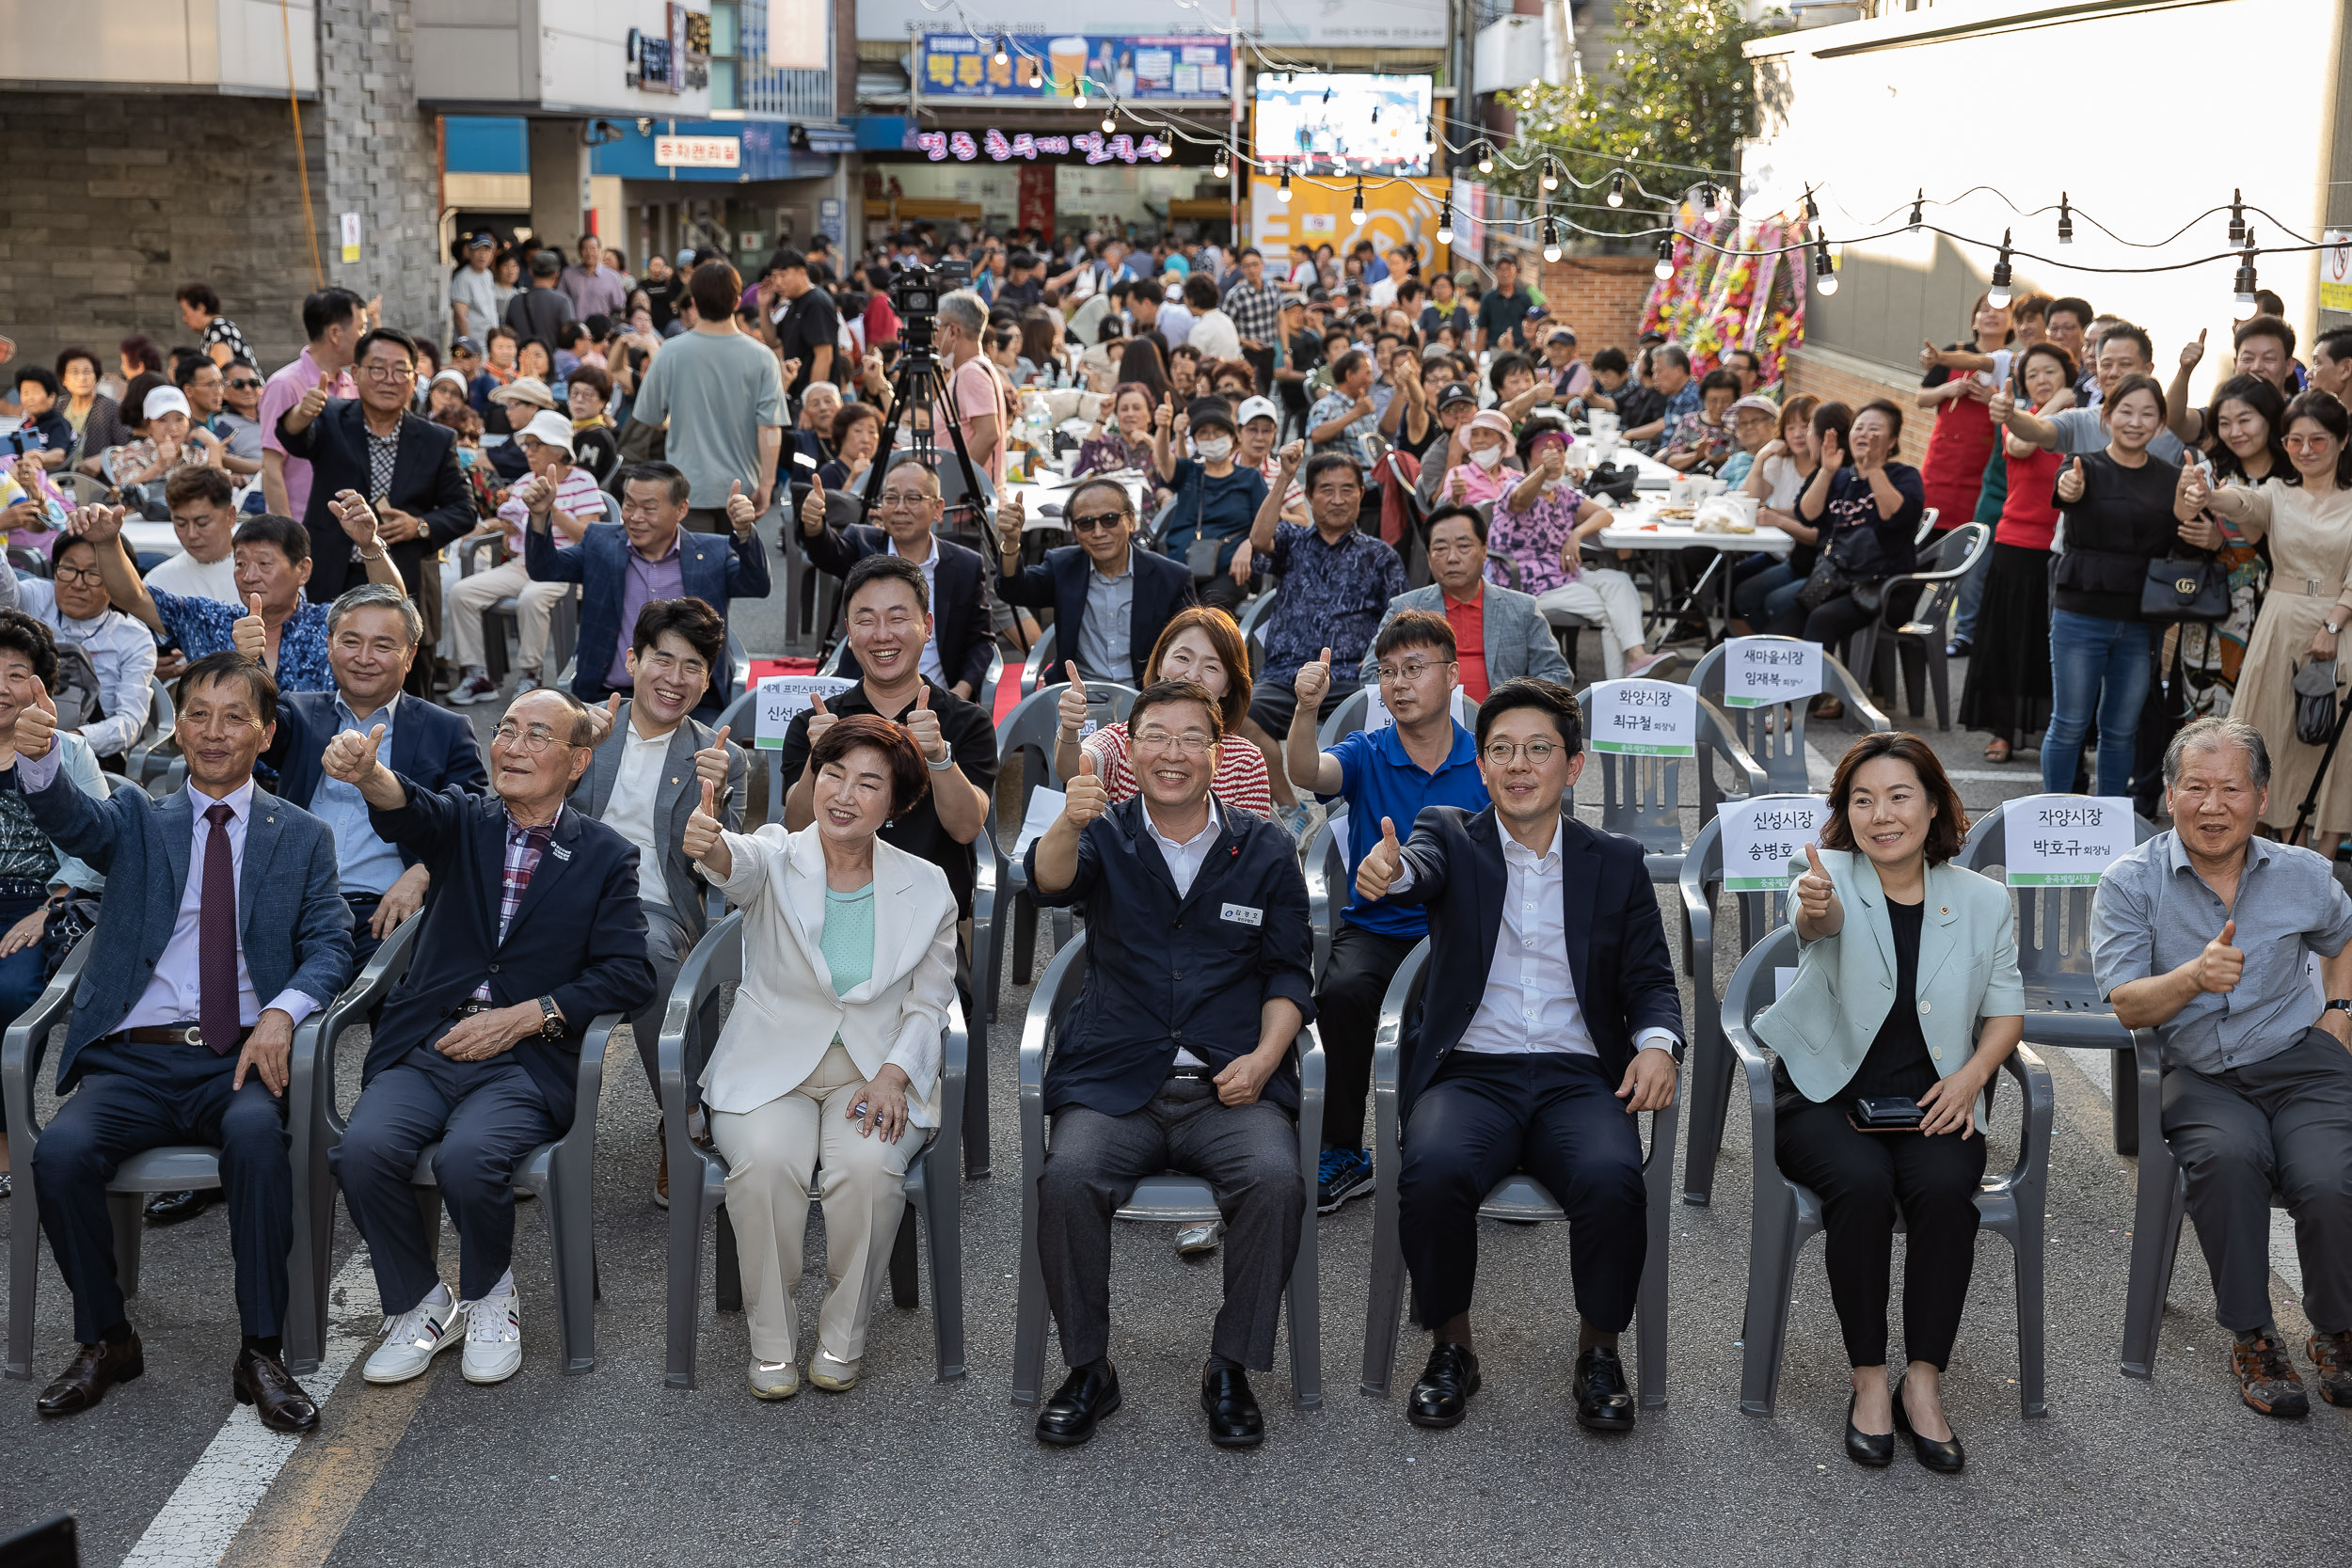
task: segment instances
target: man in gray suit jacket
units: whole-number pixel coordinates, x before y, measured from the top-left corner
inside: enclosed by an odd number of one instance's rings
[[[1483,701],[1487,691],[1515,677],[1533,676],[1573,686],[1574,676],[1533,595],[1486,581],[1487,521],[1474,507],[1452,504],[1432,515],[1428,531],[1428,557],[1435,582],[1391,598],[1380,626],[1384,627],[1405,610],[1422,610],[1446,617],[1455,630],[1463,689],[1474,700]],[[1369,643],[1361,663],[1361,680],[1369,688],[1376,678],[1377,657]],[[1477,609],[1475,644],[1468,634],[1472,608]]]
[[[659,1100],[657,1041],[672,988],[686,958],[707,929],[705,883],[682,847],[684,829],[707,780],[720,791],[722,822],[729,832],[739,831],[749,752],[690,716],[723,660],[725,624],[715,609],[696,598],[649,600],[639,614],[627,659],[636,686],[632,700],[614,694],[596,718],[605,728],[576,794],[577,808],[620,832],[640,848],[639,890],[656,982],[652,999],[631,1021],[637,1050]],[[655,1198],[667,1207],[666,1142]]]
[[[188,763],[188,785],[159,803],[135,787],[94,800],[62,775],[52,745],[56,716],[45,700],[17,716],[17,766],[0,783],[23,790],[37,825],[60,848],[107,875],[108,886],[57,1065],[57,1091],[68,1098],[39,1141],[32,1161],[40,1222],[74,1299],[76,1357],[37,1402],[44,1417],[78,1413],[144,1370],[140,1341],[126,1319],[105,1185],[127,1156],[169,1144],[216,1145],[228,1206],[243,1343],[232,1372],[233,1390],[274,1430],[299,1433],[316,1426],[316,1407],[285,1369],[280,1339],[288,1307],[293,1186],[283,1102],[294,1030],[340,991],[349,974],[351,911],[339,892],[334,835],[320,819],[255,787],[251,769],[276,726],[278,689],[263,667],[231,652],[197,659],[177,685],[177,737]]]

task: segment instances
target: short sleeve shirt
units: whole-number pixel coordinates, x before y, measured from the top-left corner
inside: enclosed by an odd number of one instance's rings
[[[954,372],[947,384],[949,403],[933,404],[934,444],[952,451],[952,444],[946,433],[946,423],[952,416],[961,424],[968,447],[977,421],[993,414],[999,420],[998,437],[987,462],[981,466],[993,484],[1002,486],[1006,471],[1008,451],[1005,392],[996,371],[984,355],[974,355]]]
[[[1511,294],[1505,295],[1499,290],[1489,290],[1481,300],[1476,316],[1476,325],[1484,331],[1489,347],[1500,346],[1507,341],[1511,345],[1522,349],[1526,347],[1523,320],[1535,302],[1522,283]]]
[[[1378,538],[1351,528],[1334,545],[1311,525],[1279,523],[1268,567],[1281,579],[1280,595],[1264,631],[1266,664],[1259,679],[1288,687],[1301,666],[1328,645],[1337,669],[1359,667],[1391,600],[1406,591],[1404,567],[1394,549]]]
[[[150,595],[167,633],[178,642],[187,662],[234,648],[231,626],[247,612],[243,606],[210,598],[187,596],[151,589]],[[284,691],[336,690],[327,657],[328,606],[305,600],[281,628],[278,663],[274,673],[278,687]]]
[[[795,399],[803,395],[817,377],[815,356],[818,348],[839,349],[840,315],[832,295],[821,287],[812,287],[790,304],[777,330],[782,359],[799,361],[799,368],[788,391]]]
[[[734,482],[740,482],[747,495],[761,482],[758,450],[759,430],[787,423],[777,359],[766,345],[749,335],[688,332],[670,341],[653,360],[639,387],[632,418],[657,426],[667,420],[666,455],[691,481],[691,504],[697,508],[723,508]]]
[[[1410,759],[1396,725],[1347,735],[1327,753],[1341,765],[1342,782],[1338,797],[1348,804],[1349,841],[1345,850],[1352,889],[1355,871],[1365,854],[1380,840],[1381,818],[1391,819],[1401,840],[1410,835],[1412,822],[1424,805],[1451,805],[1475,812],[1485,810],[1491,800],[1476,764],[1476,743],[1470,731],[1454,722],[1454,747],[1434,775]],[[1343,915],[1350,926],[1412,941],[1426,933],[1426,913],[1422,907],[1381,902],[1366,905],[1360,895],[1352,893]]]
[[[268,377],[262,390],[260,411],[262,448],[284,454],[283,472],[291,516],[300,519],[306,515],[311,474],[311,463],[286,453],[277,433],[278,421],[299,403],[306,392],[324,379],[307,346],[294,359]],[[356,399],[358,393],[348,368],[325,384],[329,398]]]

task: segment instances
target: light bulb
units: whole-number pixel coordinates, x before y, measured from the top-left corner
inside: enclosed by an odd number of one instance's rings
[[[1231,172],[1231,164],[1226,150],[1221,148],[1217,151],[1213,170],[1214,178],[1221,181],[1229,179]]]
[[[1350,220],[1352,225],[1359,227],[1366,222],[1362,179],[1359,175],[1356,182]]]
[[[1026,85],[1033,90],[1041,89],[1045,82],[1041,70],[1035,60],[1031,60]]]
[[[1476,166],[1482,174],[1491,174],[1494,166],[1493,150],[1490,143],[1481,142],[1481,155]]]
[[[1449,179],[1444,202],[1436,230],[1437,244],[1450,247],[1453,242],[1453,230],[1451,216],[1454,201],[1454,182]]]
[[[1838,291],[1835,264],[1824,233],[1816,230],[1816,254],[1814,267],[1816,292],[1823,297],[1834,295]]]
[[[1606,199],[1607,205],[1612,208],[1620,208],[1624,205],[1626,175],[1621,170],[1613,174]]]
[[[1116,122],[1115,112],[1106,110],[1102,121],[1102,129],[1106,135],[1116,131]]]
[[[1550,219],[1546,218],[1542,233],[1542,256],[1547,262],[1555,262],[1560,260],[1562,253],[1556,228]]]
[[[1658,242],[1656,261],[1653,269],[1654,275],[1660,281],[1670,280],[1676,272],[1672,257],[1672,242],[1670,238],[1662,238]]]
[[[999,35],[995,51],[993,56],[993,62],[1000,67],[1009,63],[1009,53],[1006,37]]]
[[[1290,171],[1286,166],[1280,172],[1279,194],[1279,200],[1286,204],[1293,200]]]
[[[1376,104],[1371,109],[1370,122],[1375,126],[1379,120],[1379,110]]]
[[[1087,104],[1087,95],[1083,80],[1078,84],[1073,99],[1074,106],[1081,109],[1085,108]]]
[[[1709,182],[1702,185],[1701,199],[1701,216],[1704,223],[1710,227],[1717,225],[1722,218],[1717,187]]]
[[[1548,192],[1557,190],[1559,183],[1559,180],[1555,166],[1548,157],[1544,162],[1540,181],[1542,188]]]
[[[2255,262],[2256,252],[2251,244],[2252,237],[2250,229],[2247,234],[2248,247],[2241,252],[2240,262],[2234,276],[2233,315],[2234,320],[2242,321],[2249,319],[2259,313],[2260,308]]]
[[[2006,309],[2012,299],[2012,269],[2010,263],[2010,230],[2005,229],[2003,241],[1991,276],[1991,285],[1988,294],[1988,303],[1995,308]]]
[[[2057,228],[2057,242],[2062,245],[2071,245],[2074,242],[2074,225],[2069,198],[2066,193],[2062,191]]]
[[[1923,224],[1924,188],[1920,187],[1915,195],[1908,221],[1907,227],[1915,232]]]

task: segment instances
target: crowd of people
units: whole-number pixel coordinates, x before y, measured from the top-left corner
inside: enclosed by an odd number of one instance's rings
[[[225,1200],[237,1268],[234,1389],[274,1430],[310,1431],[317,1408],[285,1364],[293,1197],[285,1103],[295,1037],[405,922],[419,922],[331,1163],[387,1311],[365,1380],[412,1380],[454,1344],[469,1382],[501,1383],[522,1365],[512,1175],[573,1119],[576,1057],[599,1015],[628,1019],[650,1083],[666,1000],[720,898],[743,912],[744,982],[694,1090],[740,1239],[755,1397],[795,1395],[803,1367],[795,1306],[812,1194],[824,1204],[829,1284],[806,1377],[834,1393],[855,1386],[912,1162],[940,1123],[943,1031],[976,1013],[970,922],[1000,766],[990,673],[1051,626],[1060,810],[1024,855],[1031,896],[1084,917],[1091,975],[1048,1064],[1036,1242],[1069,1375],[1037,1418],[1041,1442],[1083,1444],[1122,1401],[1107,1348],[1112,1218],[1141,1178],[1172,1166],[1210,1181],[1223,1217],[1180,1234],[1179,1250],[1225,1254],[1200,1397],[1215,1444],[1263,1441],[1256,1396],[1304,1227],[1374,1187],[1367,1108],[1383,998],[1411,951],[1429,948],[1399,1068],[1398,1231],[1429,1350],[1406,1418],[1453,1427],[1483,1385],[1472,1323],[1480,1201],[1514,1169],[1534,1173],[1570,1218],[1576,1419],[1607,1433],[1637,1420],[1620,1355],[1650,1243],[1637,1114],[1671,1104],[1689,1028],[1642,848],[1577,819],[1584,724],[1555,610],[1596,623],[1609,678],[1661,674],[1635,578],[1595,543],[1613,514],[1570,460],[1578,423],[1603,413],[1667,467],[1736,485],[1794,548],[1742,564],[1731,598],[1744,625],[1837,645],[1881,611],[1877,591],[1965,520],[1994,526],[1953,635],[1998,761],[2040,729],[2045,786],[2070,790],[2095,723],[2098,794],[2130,784],[2153,640],[2142,580],[2178,545],[2203,552],[2236,622],[2235,709],[2160,737],[2169,831],[2117,865],[2097,896],[2094,958],[2119,1019],[2165,1041],[2167,1114],[2247,1402],[2276,1416],[2308,1407],[2265,1289],[2271,1190],[2295,1210],[2321,1397],[2352,1406],[2352,914],[2325,853],[2352,827],[2352,784],[2325,784],[2318,853],[2280,839],[2318,752],[2295,723],[2296,659],[2331,660],[2351,608],[2351,333],[2323,336],[2307,373],[2276,314],[2238,328],[2235,372],[2204,407],[2156,379],[2147,335],[2074,299],[1978,302],[1965,341],[1921,351],[1934,428],[1920,467],[1900,462],[1903,408],[1776,396],[1747,352],[1703,369],[1670,341],[1583,350],[1506,256],[1487,287],[1397,248],[1134,246],[1118,235],[966,243],[917,230],[849,266],[830,246],[778,251],[751,283],[719,255],[648,258],[464,236],[449,285],[449,355],[340,288],[304,302],[304,349],[265,376],[209,286],[181,291],[188,350],[125,340],[117,391],[84,349],[15,373],[25,448],[2,492],[20,570],[0,574],[0,1006],[21,1013],[80,942],[90,946],[56,1068],[62,1105],[31,1153],[41,1225],[74,1299],[74,1353],[40,1410],[83,1411],[144,1367],[117,1273],[105,1183],[123,1157],[164,1143],[218,1147],[221,1190],[158,1198],[158,1224]],[[1775,1159],[1822,1198],[1832,1291],[1852,1370],[1847,1453],[1883,1466],[1903,1433],[1931,1471],[1965,1463],[1941,1403],[1976,1243],[1979,1097],[2027,1027],[2008,894],[1955,863],[1967,815],[1926,742],[1880,734],[1838,762],[1820,838],[1788,871],[1800,968],[1755,1032],[1777,1052]],[[841,691],[796,714],[777,752],[783,818],[746,829],[749,755],[722,711],[745,686],[730,608],[771,592],[767,528],[838,587]],[[898,410],[894,267],[967,267],[936,305],[937,400]],[[1343,805],[1349,888],[1318,961],[1300,853]],[[425,1146],[461,1246],[455,1283],[441,1276],[410,1182]],[[1329,1067],[1314,1181],[1298,1167],[1299,1054],[1311,1041]],[[126,776],[168,682],[176,788]],[[1032,518],[1008,480],[1015,456],[1069,469],[1056,516]],[[1906,1226],[1903,1366],[1889,1382],[1890,1237]],[[521,646],[511,689],[491,674],[489,615],[511,601]],[[1088,432],[1052,449],[1032,408],[1061,394]],[[147,561],[123,531],[160,513],[183,551]],[[1383,721],[1321,744],[1320,724],[1375,693]],[[1892,1099],[1916,1115],[1865,1132],[1850,1109]],[[485,754],[458,707],[501,703]],[[1124,719],[1096,721],[1102,686],[1134,689]],[[951,426],[985,493],[936,454]]]

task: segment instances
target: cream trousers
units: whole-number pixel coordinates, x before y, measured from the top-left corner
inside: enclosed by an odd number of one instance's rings
[[[1629,574],[1616,569],[1585,567],[1577,578],[1536,597],[1538,610],[1559,609],[1600,624],[1606,678],[1620,679],[1625,669],[1624,649],[1644,644],[1645,631],[1640,594]]]
[[[928,1135],[910,1123],[895,1144],[863,1134],[849,1114],[866,1079],[837,1041],[800,1087],[746,1114],[713,1113],[712,1137],[728,1164],[725,1196],[737,1237],[753,1354],[771,1363],[796,1359],[798,1291],[812,1187],[824,1209],[830,1287],[818,1318],[818,1346],[828,1357],[853,1365],[863,1356],[869,1315],[884,1276],[905,1207],[904,1174]]]

